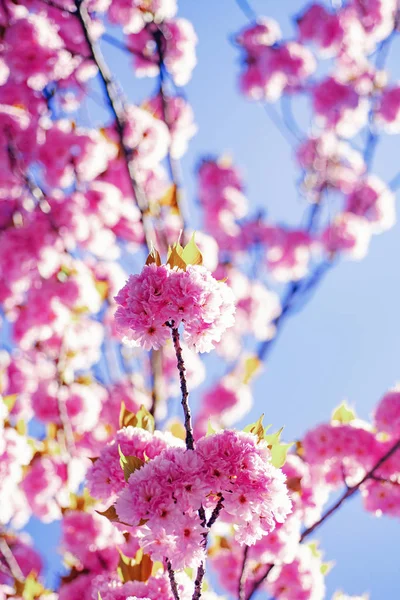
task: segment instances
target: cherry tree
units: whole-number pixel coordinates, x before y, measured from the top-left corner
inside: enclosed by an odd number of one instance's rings
[[[385,182],[372,168],[380,136],[400,133],[400,88],[386,68],[387,55],[398,32],[400,9],[396,0],[354,0],[305,4],[295,19],[295,36],[285,40],[278,21],[256,13],[246,0],[238,0],[244,24],[231,38],[238,56],[237,87],[250,104],[259,103],[274,125],[293,145],[304,218],[296,227],[275,222],[248,202],[240,168],[224,155],[200,157],[196,171],[201,227],[194,227],[193,199],[185,199],[180,162],[198,128],[185,89],[196,63],[196,33],[192,23],[180,16],[176,0],[2,0],[0,4],[0,292],[2,328],[0,376],[0,599],[58,600],[217,600],[219,592],[240,600],[267,594],[276,600],[319,600],[326,597],[325,576],[331,567],[312,537],[353,496],[360,492],[364,509],[376,515],[400,516],[400,388],[383,392],[369,421],[359,419],[346,402],[326,409],[326,423],[312,424],[299,440],[286,440],[282,431],[263,424],[268,414],[240,429],[238,425],[258,401],[251,386],[278,340],[283,324],[310,300],[325,277],[345,259],[363,260],[375,235],[383,234],[395,224],[395,196],[400,177]],[[33,516],[45,525],[59,521],[62,573],[52,588],[46,584],[42,557],[23,528]],[[105,58],[105,47],[113,45],[132,77],[153,80],[155,92],[137,105],[127,98]],[[104,121],[94,126],[84,117],[92,101],[106,107]],[[300,128],[292,109],[299,97],[307,101],[307,124]],[[210,354],[220,376],[212,383],[203,356]],[[189,393],[204,384],[196,407]],[[177,395],[182,403],[177,414],[172,404]],[[334,600],[351,598],[338,591]]]

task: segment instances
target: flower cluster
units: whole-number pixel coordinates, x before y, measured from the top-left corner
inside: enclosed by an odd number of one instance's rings
[[[126,284],[116,297],[118,308],[115,316],[118,326],[126,341],[147,348],[160,348],[170,336],[170,327],[178,328],[180,324],[184,324],[184,339],[189,347],[193,347],[200,352],[208,352],[214,347],[214,343],[220,341],[223,332],[233,324],[234,306],[232,293],[227,285],[214,279],[204,266],[190,265],[185,270],[153,263],[145,266],[140,274],[131,276]]]
[[[284,521],[291,508],[283,473],[271,465],[269,451],[265,443],[258,443],[254,435],[226,430],[198,440],[196,450],[168,449],[129,476],[128,485],[120,494],[115,506],[120,520],[133,526],[143,523],[143,536],[139,541],[142,548],[158,561],[167,555],[174,568],[198,565],[203,558],[204,548],[202,541],[206,532],[206,524],[218,502],[222,502],[223,508],[221,516],[234,523],[236,539],[242,544],[251,544],[274,529],[276,524]],[[201,518],[201,507],[208,516]]]

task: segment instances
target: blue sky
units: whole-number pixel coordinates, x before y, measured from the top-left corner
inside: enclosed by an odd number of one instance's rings
[[[399,316],[400,272],[398,267],[400,252],[400,225],[396,225],[391,231],[373,238],[368,256],[361,262],[343,262],[328,275],[304,310],[287,321],[282,334],[254,386],[255,406],[246,421],[251,423],[264,411],[265,421],[279,427],[284,425],[288,441],[302,436],[309,427],[329,418],[333,408],[346,398],[361,418],[367,418],[385,390],[400,380],[400,320]],[[186,89],[187,96],[194,108],[199,131],[182,163],[186,193],[191,207],[196,196],[195,167],[200,157],[204,155],[230,153],[243,174],[251,206],[267,208],[270,218],[279,222],[299,223],[306,205],[296,190],[297,171],[292,158],[293,149],[271,123],[260,107],[241,96],[237,90],[237,77],[240,67],[238,50],[229,42],[230,36],[246,24],[246,19],[233,0],[203,1],[181,0],[179,14],[193,21],[198,37],[198,64]],[[316,535],[327,560],[337,561],[327,579],[328,599],[337,588],[353,594],[369,591],[373,600],[395,600],[400,597],[399,560],[400,524],[388,518],[376,519],[362,510],[359,497],[348,502]],[[128,57],[116,49],[103,45],[112,70],[122,83],[127,96],[133,101],[140,101],[156,87],[156,80],[137,81],[132,75]],[[303,8],[304,2],[292,0],[259,0],[252,3],[257,13],[277,18],[284,33],[290,35],[291,27],[290,16]],[[399,171],[399,138],[386,136],[380,143],[372,171],[387,181]],[[52,567],[57,564],[53,552],[56,546],[57,525],[43,527],[33,524],[30,528]],[[399,42],[394,42],[388,62],[394,80],[398,77]],[[95,125],[104,115],[94,103],[89,110],[90,120]],[[305,114],[303,106],[295,104],[294,108],[301,121]]]

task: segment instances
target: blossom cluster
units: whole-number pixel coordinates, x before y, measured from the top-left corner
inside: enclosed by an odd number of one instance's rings
[[[195,450],[186,450],[181,448],[167,449],[129,477],[128,485],[120,494],[116,503],[116,509],[121,522],[134,526],[144,522],[143,536],[139,541],[142,548],[158,561],[167,555],[174,569],[190,566],[198,566],[203,559],[204,547],[202,540],[206,531],[207,518],[201,518],[200,509],[210,512],[216,508],[217,502],[222,502],[223,508],[221,516],[234,523],[236,539],[242,544],[253,544],[257,539],[273,530],[276,524],[284,521],[290,510],[284,475],[270,463],[270,457],[266,444],[258,443],[253,435],[226,430],[199,440]]]
[[[204,266],[190,265],[184,270],[180,268],[172,268],[168,265],[158,265],[154,263],[145,266],[140,274],[131,276],[126,284],[116,297],[118,308],[115,316],[117,324],[127,341],[145,348],[159,349],[170,336],[170,327],[178,328],[180,324],[184,324],[184,339],[189,347],[193,347],[200,352],[209,352],[214,346],[214,342],[220,341],[223,332],[233,324],[234,306],[233,298],[229,288],[225,283],[216,281]]]

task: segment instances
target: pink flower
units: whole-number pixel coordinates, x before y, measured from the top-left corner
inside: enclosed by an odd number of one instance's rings
[[[386,393],[379,403],[375,411],[374,418],[375,427],[380,431],[388,433],[394,437],[400,437],[400,391],[396,388]]]
[[[298,87],[312,74],[316,67],[316,62],[311,52],[299,43],[292,41],[274,45],[269,45],[270,37],[266,33],[270,26],[261,24],[246,30],[239,35],[238,42],[245,48],[245,69],[240,78],[240,87],[244,94],[255,100],[275,101],[286,91],[294,90]]]
[[[187,149],[189,140],[196,134],[197,128],[194,122],[194,114],[192,109],[188,102],[182,97],[178,96],[169,96],[165,98],[166,105],[163,109],[162,98],[158,94],[145,103],[144,108],[149,111],[158,119],[164,120],[168,126],[171,137],[170,152],[172,157],[178,159],[184,155]]]
[[[378,177],[371,175],[360,181],[359,181],[352,191],[347,197],[345,211],[367,218],[372,226],[372,231],[378,233],[390,229],[394,225],[396,220],[395,205],[395,196]]]
[[[388,87],[383,90],[379,102],[375,115],[378,124],[382,126],[386,132],[394,134],[400,132],[400,86],[394,86],[392,87]]]
[[[88,569],[93,573],[99,573],[103,571],[114,571],[117,567],[120,555],[116,546],[124,544],[124,537],[108,520],[103,518],[95,513],[90,514],[82,511],[69,511],[64,514],[62,525],[62,535],[61,544],[64,552],[69,552],[78,560],[78,569]]]
[[[119,447],[125,456],[134,456],[144,461],[146,457],[150,458],[154,458],[160,454],[163,450],[172,445],[180,445],[181,441],[171,435],[156,432],[154,436],[146,430],[129,426],[119,430],[116,434],[115,438],[103,448],[100,455],[96,460],[87,475],[88,486],[91,494],[95,497],[110,502],[114,499],[117,494],[122,491],[125,486],[124,475],[120,465],[120,460]]]
[[[368,113],[368,103],[365,99],[361,98],[352,85],[343,83],[332,77],[328,77],[315,86],[312,91],[313,107],[316,114],[317,122],[323,127],[334,128],[339,135],[345,137],[352,137],[366,124]]]
[[[325,7],[319,4],[311,4],[306,10],[297,20],[301,42],[308,41],[314,42],[320,50],[323,56],[329,56],[336,55],[340,49],[343,39],[344,34],[339,15],[328,11]]]
[[[298,547],[297,554],[295,560],[289,564],[275,566],[267,580],[266,588],[271,595],[278,600],[322,600],[325,596],[325,590],[324,577],[321,571],[321,559],[313,553],[309,546],[302,545]]]
[[[121,24],[125,33],[137,33],[142,30],[149,22],[153,21],[158,24],[166,19],[174,17],[177,9],[176,0],[135,0],[131,1],[123,0],[119,0],[111,2],[108,12],[108,16],[111,22]]]
[[[197,61],[195,51],[197,37],[190,22],[182,18],[165,20],[160,27],[162,34],[161,40],[163,59],[166,68],[170,73],[176,85],[181,86],[186,85],[190,78]],[[158,31],[155,27],[149,26],[138,33],[133,33],[128,36],[128,46],[135,53],[134,62],[135,71],[138,76],[155,76],[159,71],[159,65],[160,59],[154,35]]]
[[[144,538],[138,542],[157,560],[167,555],[174,568],[198,565],[202,557],[202,547],[198,544],[204,531],[197,512],[202,505],[210,515],[219,497],[223,498],[223,510],[220,516],[235,523],[236,537],[241,544],[251,544],[274,529],[277,522],[283,522],[291,508],[282,472],[270,464],[269,450],[252,435],[227,430],[199,440],[196,450],[186,450],[181,448],[167,449],[130,476],[127,487],[120,493],[116,506],[120,520],[131,525],[136,525],[143,520],[147,523],[143,528]]]
[[[189,347],[195,347],[197,351],[204,352],[213,348],[213,342],[220,340],[223,332],[233,324],[234,305],[231,291],[226,284],[216,281],[204,267],[188,265],[186,272],[180,269],[171,269],[165,265],[158,266],[152,264],[144,267],[140,275],[131,276],[125,286],[116,297],[118,308],[115,318],[121,333],[125,334],[125,340],[145,348],[160,348],[170,336],[170,329],[166,323],[173,323],[174,328],[184,323],[184,338]]]
[[[328,226],[322,234],[321,241],[327,252],[333,254],[343,251],[352,259],[357,260],[364,258],[368,250],[371,234],[371,227],[366,219],[349,212],[345,212],[336,216],[332,224]]]

